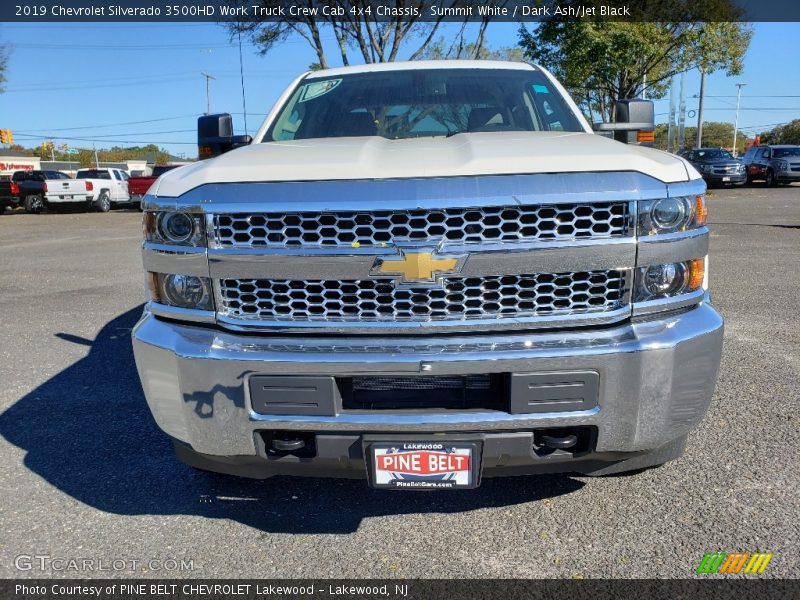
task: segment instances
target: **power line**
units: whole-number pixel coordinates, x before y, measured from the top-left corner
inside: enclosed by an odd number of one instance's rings
[[[131,136],[146,135],[176,133],[181,133],[196,132],[196,129],[183,129],[179,130],[172,130],[150,131],[131,132],[110,134],[94,135],[93,138],[97,138],[99,140],[102,138],[109,138],[133,135]],[[37,134],[29,132],[15,132],[15,135],[32,135],[36,137],[52,137],[61,138],[61,136],[40,136]],[[62,139],[68,139],[67,137]]]
[[[144,120],[124,122],[109,124],[72,127],[62,128],[52,128],[36,130],[30,130],[33,132],[46,132],[67,131],[71,131],[83,129],[90,129],[110,127],[114,127],[122,125],[127,125],[151,123],[188,118],[198,118],[198,114],[180,115],[179,116],[159,118]]]
[[[100,139],[84,137],[73,137],[57,136],[57,139],[62,140],[78,141],[97,142],[115,143],[136,144],[144,144],[165,145],[169,144],[180,145],[196,145],[196,142],[167,141],[159,140],[126,140],[104,139]],[[27,139],[49,139],[54,136],[46,136],[23,134],[14,134],[17,136]]]

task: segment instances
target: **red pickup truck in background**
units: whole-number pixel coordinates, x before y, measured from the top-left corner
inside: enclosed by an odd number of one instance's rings
[[[141,211],[141,200],[158,177],[168,171],[176,168],[181,165],[161,165],[153,167],[152,175],[148,176],[132,177],[128,180],[128,188],[131,202],[138,205]]]

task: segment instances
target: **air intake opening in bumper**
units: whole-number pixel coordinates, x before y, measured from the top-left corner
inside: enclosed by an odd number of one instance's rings
[[[507,410],[507,378],[505,374],[472,374],[461,376],[380,376],[340,378],[338,382],[342,398],[342,409],[347,410],[393,410],[416,409],[469,410]]]

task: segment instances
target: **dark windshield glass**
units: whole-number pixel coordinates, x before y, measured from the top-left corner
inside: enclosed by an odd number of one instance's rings
[[[103,170],[89,170],[85,171],[77,172],[76,179],[111,179],[110,172]]]
[[[549,81],[540,71],[533,70],[491,69],[462,69],[428,69],[365,73],[307,80],[297,88],[266,135],[264,141],[272,141],[361,136],[379,136],[391,139],[450,135],[465,132],[490,131],[583,131],[581,124]]]
[[[725,150],[717,149],[713,149],[709,150],[699,150],[695,151],[695,159],[699,161],[705,161],[727,159],[732,159],[734,158],[731,153]]]
[[[168,166],[155,166],[152,171],[152,176],[157,177],[170,170],[176,168],[173,164]]]
[[[800,156],[800,146],[796,147],[786,148],[775,148],[774,150],[773,157],[778,158],[792,156]]]

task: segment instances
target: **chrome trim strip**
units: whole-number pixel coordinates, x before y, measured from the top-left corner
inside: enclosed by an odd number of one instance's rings
[[[144,243],[142,250],[143,264],[146,271],[161,273],[177,273],[205,277],[209,277],[209,268],[205,247],[193,247],[173,246],[150,243]]]
[[[703,301],[706,291],[702,288],[693,292],[672,298],[665,298],[641,302],[632,303],[632,314],[634,317],[678,309],[698,304]]]
[[[667,185],[667,191],[668,197],[689,196],[704,195],[707,190],[707,186],[705,180],[701,178],[697,178],[684,182],[671,183]]]
[[[639,239],[637,266],[649,266],[655,264],[684,261],[703,257],[708,254],[709,242],[709,231],[707,227],[702,227],[697,229],[677,233],[642,236]]]
[[[468,254],[467,260],[459,276],[517,275],[524,273],[537,273],[623,269],[632,268],[636,261],[636,239],[630,237],[562,242],[541,242],[530,244],[505,244],[499,249],[488,250],[485,246],[441,245],[439,254]],[[368,279],[376,257],[401,256],[395,247],[384,248],[352,249],[348,252],[326,250],[309,252],[298,248],[294,253],[285,251],[208,249],[208,271],[213,279],[233,278],[294,279]]]
[[[550,174],[486,175],[407,179],[300,181],[286,182],[209,183],[195,188],[179,197],[145,196],[145,210],[186,210],[200,212],[244,213],[301,210],[305,212],[345,210],[392,210],[426,208],[439,209],[451,207],[600,202],[605,201],[625,201],[660,198],[666,195],[669,185],[649,176],[631,171],[581,172]]]
[[[163,317],[192,322],[215,323],[216,319],[214,311],[209,311],[176,307],[165,305],[151,301],[146,304],[145,310],[150,312],[155,315]]]
[[[530,414],[512,414],[498,411],[474,412],[438,413],[434,412],[409,414],[387,411],[379,413],[361,413],[343,412],[334,417],[316,416],[295,416],[291,417],[259,414],[252,410],[247,387],[245,385],[245,393],[250,420],[260,423],[268,423],[271,427],[290,430],[300,430],[307,429],[311,423],[314,429],[357,431],[391,428],[408,431],[428,431],[433,426],[444,426],[448,431],[469,430],[478,430],[521,429],[547,426],[543,421],[560,420],[566,424],[573,419],[584,419],[596,417],[600,414],[600,406],[588,410]]]
[[[247,332],[297,333],[303,331],[318,333],[341,334],[378,334],[382,333],[401,334],[422,334],[462,332],[505,331],[511,330],[570,327],[613,324],[630,317],[631,313],[629,302],[631,290],[627,289],[625,293],[625,305],[613,311],[518,318],[468,319],[458,320],[402,321],[376,322],[370,321],[306,321],[292,320],[280,321],[236,319],[217,314],[217,322],[230,331]],[[219,304],[221,300],[215,290],[215,301]]]

